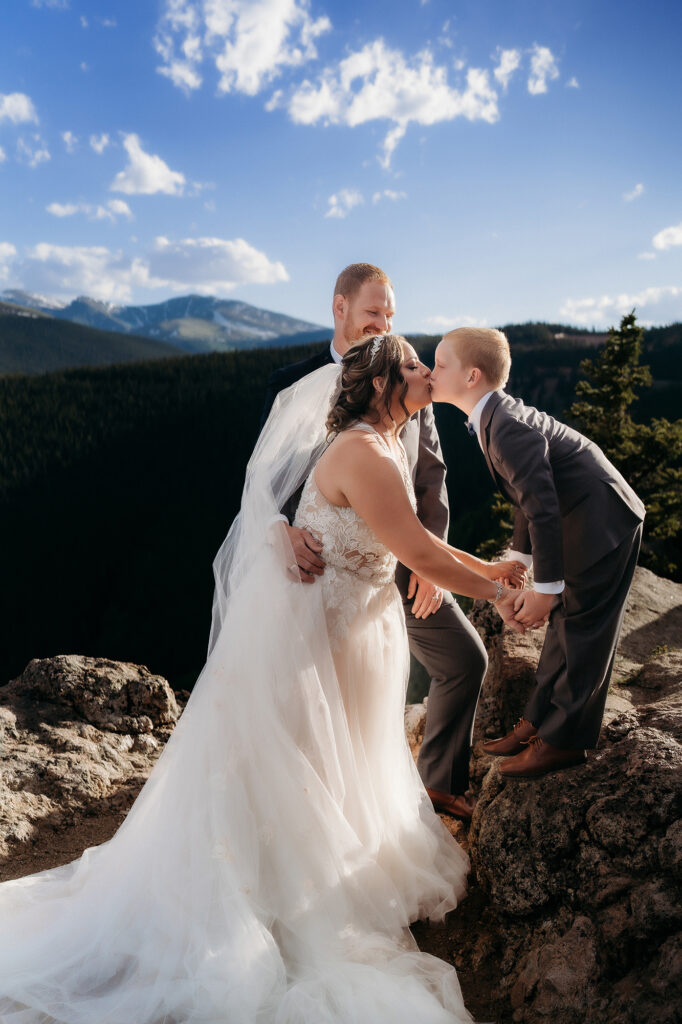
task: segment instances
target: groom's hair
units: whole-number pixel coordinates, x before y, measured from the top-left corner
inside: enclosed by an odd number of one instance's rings
[[[347,266],[338,276],[334,290],[334,295],[340,294],[346,298],[349,298],[356,294],[365,282],[375,280],[386,283],[392,288],[393,284],[385,272],[378,267],[367,263],[358,263]]]
[[[462,327],[454,330],[445,335],[443,339],[452,345],[464,369],[478,368],[494,389],[506,386],[511,366],[511,357],[509,343],[504,333],[496,329],[469,327]]]

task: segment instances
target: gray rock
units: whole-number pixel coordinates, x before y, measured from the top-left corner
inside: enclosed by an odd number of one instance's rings
[[[151,770],[181,711],[168,681],[141,666],[78,656],[60,656],[31,662],[22,675],[0,690],[0,878],[14,877],[73,859],[88,845],[105,840],[118,826]]]
[[[475,607],[473,618],[488,647],[490,662],[475,725],[472,773],[479,800],[467,838],[474,871],[470,896],[477,904],[475,944],[459,929],[456,912],[448,920],[450,948],[461,950],[457,964],[464,977],[479,970],[484,957],[498,966],[488,1018],[528,1024],[670,1024],[682,1021],[682,684],[682,587],[638,568],[627,609],[599,746],[582,766],[534,780],[506,780],[497,770],[497,760],[481,752],[481,740],[507,732],[522,713],[543,639],[542,631],[524,637],[500,629],[489,606]],[[421,728],[411,712],[411,735],[419,737]]]

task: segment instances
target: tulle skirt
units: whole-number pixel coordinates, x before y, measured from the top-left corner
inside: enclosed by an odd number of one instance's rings
[[[304,586],[283,580],[274,550],[264,545],[227,617],[175,731],[122,826],[109,842],[88,850],[73,863],[0,885],[0,1021],[4,1024],[404,1024],[440,1024],[469,1021],[453,967],[418,950],[407,925],[419,917],[439,919],[456,905],[464,890],[468,860],[434,814],[404,739],[403,716],[408,652],[401,603],[393,583],[379,588],[358,580],[353,616],[342,643],[330,643],[324,584]]]

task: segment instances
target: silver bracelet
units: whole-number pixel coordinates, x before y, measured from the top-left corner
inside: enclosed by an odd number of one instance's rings
[[[493,581],[496,585],[497,591],[495,597],[490,599],[490,603],[496,604],[501,597],[504,590],[504,585],[498,580]]]

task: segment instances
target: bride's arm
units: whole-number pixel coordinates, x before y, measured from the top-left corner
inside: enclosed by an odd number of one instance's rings
[[[518,590],[523,587],[525,580],[526,568],[522,563],[515,560],[508,560],[493,562],[487,562],[465,551],[455,548],[434,535],[435,542],[452,553],[455,557],[473,571],[478,573],[493,581],[498,579],[503,582],[508,581],[504,584]]]
[[[494,600],[498,593],[498,586],[462,563],[446,545],[438,541],[419,521],[412,508],[403,482],[395,462],[379,448],[379,443],[369,435],[357,433],[345,443],[332,445],[324,457],[326,465],[316,470],[316,482],[329,499],[340,505],[343,496],[378,537],[405,566],[434,583],[464,596]],[[333,482],[332,494],[328,493],[324,483],[325,479]]]

